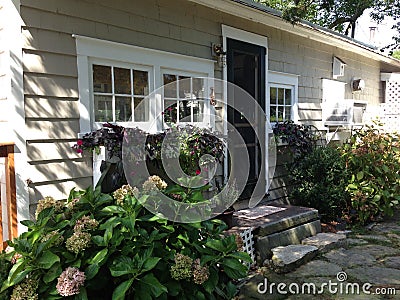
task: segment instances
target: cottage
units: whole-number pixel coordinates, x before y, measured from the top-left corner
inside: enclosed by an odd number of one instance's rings
[[[105,121],[116,122],[124,125],[150,122],[154,112],[162,112],[164,106],[174,103],[178,116],[183,108],[177,105],[179,95],[172,95],[169,100],[158,99],[151,110],[135,110],[136,104],[155,89],[183,78],[192,78],[192,86],[202,86],[202,80],[195,82],[198,77],[213,77],[229,81],[247,90],[261,106],[271,122],[290,119],[305,124],[311,124],[326,132],[329,138],[337,139],[336,128],[359,125],[376,116],[386,117],[389,126],[399,126],[398,116],[399,110],[398,94],[400,61],[383,55],[371,47],[326,29],[305,22],[294,26],[282,20],[278,12],[248,0],[151,0],[145,1],[107,0],[1,0],[0,5],[0,142],[15,142],[15,198],[9,190],[9,200],[17,210],[15,215],[5,213],[6,201],[5,172],[2,177],[1,194],[3,213],[3,238],[10,238],[9,228],[16,229],[16,221],[29,218],[38,200],[48,195],[64,200],[72,187],[86,188],[98,174],[97,162],[70,151],[79,134],[98,128]],[[183,113],[191,122],[213,127],[222,131],[227,130],[209,119],[198,119],[198,110],[212,110],[210,102],[192,101],[198,107]],[[257,140],[249,135],[246,141],[248,152],[257,153]],[[221,117],[239,127],[230,117],[225,106],[217,110]],[[250,155],[250,166],[259,165],[258,156]],[[278,180],[270,188],[271,195],[280,189]],[[258,180],[256,171],[251,180]]]

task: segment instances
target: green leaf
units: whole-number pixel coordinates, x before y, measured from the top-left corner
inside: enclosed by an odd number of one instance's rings
[[[24,220],[20,222],[21,224],[29,228],[32,228],[35,224],[36,223],[30,220]]]
[[[217,285],[219,280],[218,271],[214,268],[210,268],[209,273],[210,271],[208,280],[203,283],[203,286],[206,291],[211,294],[214,290]]]
[[[101,212],[107,214],[111,215],[117,213],[115,214],[124,213],[126,212],[121,206],[117,206],[113,205],[115,206],[108,206],[102,209]]]
[[[81,287],[79,293],[76,295],[75,295],[73,299],[76,300],[88,300],[87,293],[85,287]]]
[[[230,280],[227,284],[226,289],[227,293],[227,297],[228,299],[232,299],[235,295],[237,292],[237,288]]]
[[[142,271],[145,272],[150,270],[154,268],[161,259],[162,258],[154,257],[150,257],[146,259],[142,267]]]
[[[85,270],[85,272],[86,280],[90,280],[96,276],[99,270],[100,269],[98,264],[90,264]]]
[[[211,240],[206,243],[206,246],[210,248],[221,252],[225,252],[226,250],[226,248],[223,243],[223,240]]]
[[[157,278],[151,273],[146,275],[143,278],[139,279],[141,282],[148,285],[150,289],[153,296],[158,297],[162,294],[168,292],[167,288],[159,282]]]
[[[247,274],[247,267],[242,264],[242,263],[235,259],[227,258],[222,261],[222,265],[226,274],[231,278],[234,279],[239,279],[244,278]]]
[[[2,292],[9,287],[10,287],[22,281],[26,276],[26,275],[30,273],[33,269],[32,267],[26,266],[28,262],[28,261],[21,259],[11,268],[7,280],[3,282],[2,289],[1,287],[0,293]]]
[[[127,292],[133,283],[134,279],[135,278],[132,278],[128,280],[123,282],[117,286],[112,295],[112,300],[124,300],[126,292]]]
[[[43,281],[47,284],[51,282],[57,278],[59,277],[62,272],[61,264],[57,263],[53,265],[43,277]]]
[[[112,275],[112,276],[117,277],[129,274],[136,274],[138,271],[133,265],[132,259],[126,256],[118,256],[113,262],[109,269]]]
[[[46,251],[36,260],[36,264],[41,268],[46,269],[50,269],[55,263],[60,262],[60,260],[59,256],[56,255],[50,251]]]
[[[363,171],[359,171],[357,174],[357,180],[359,180],[359,181],[363,179],[364,175],[364,172]]]
[[[249,254],[245,252],[235,252],[228,255],[228,256],[242,261],[245,262],[247,262],[251,263],[252,261],[252,260]]]
[[[106,257],[108,253],[108,249],[106,248],[100,251],[91,259],[90,259],[88,263],[91,264],[96,264],[101,265],[103,261]]]

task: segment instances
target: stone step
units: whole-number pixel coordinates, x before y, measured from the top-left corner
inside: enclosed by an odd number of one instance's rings
[[[319,219],[305,224],[302,224],[292,228],[279,232],[274,233],[264,236],[258,236],[256,243],[257,257],[261,263],[265,260],[270,258],[272,254],[272,249],[279,246],[286,246],[296,244],[301,244],[302,239],[318,234],[321,230],[321,225]]]
[[[292,271],[302,265],[312,260],[316,256],[318,252],[318,248],[314,246],[306,245],[290,245],[286,246],[281,246],[274,248],[271,250],[273,254],[271,259],[269,262],[269,266],[277,273],[287,273]]]
[[[302,244],[305,245],[309,245],[317,247],[321,253],[329,251],[337,247],[342,247],[345,245],[346,241],[346,235],[342,234],[330,233],[319,233],[316,235],[302,240]]]

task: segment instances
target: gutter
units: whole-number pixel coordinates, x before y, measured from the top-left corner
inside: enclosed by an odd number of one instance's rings
[[[400,61],[389,57],[379,52],[377,48],[365,43],[355,40],[355,39],[327,28],[320,26],[304,20],[299,23],[294,25],[282,19],[282,14],[281,12],[251,0],[187,0],[191,2],[202,5],[258,23],[289,32],[292,34],[308,38],[323,43],[342,48],[355,53],[360,54],[375,60],[380,61],[400,68]],[[298,30],[292,30],[296,27]]]

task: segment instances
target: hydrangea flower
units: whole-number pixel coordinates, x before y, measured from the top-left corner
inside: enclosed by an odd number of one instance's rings
[[[113,197],[115,198],[118,205],[122,205],[124,201],[126,195],[133,196],[136,198],[139,198],[139,191],[136,187],[132,187],[128,184],[126,185],[124,185],[120,188],[115,191],[114,190]]]
[[[150,192],[159,190],[163,190],[167,188],[167,183],[158,176],[156,175],[152,175],[154,176],[151,176],[144,182],[142,187],[145,192]]]
[[[209,269],[207,266],[203,266],[203,268],[200,264],[200,259],[196,259],[193,264],[193,281],[197,284],[202,284],[209,279]]]
[[[56,288],[59,294],[62,296],[66,297],[74,295],[79,294],[79,290],[81,286],[83,286],[86,278],[85,274],[78,269],[74,267],[68,267],[67,269],[62,272],[58,279],[58,284],[57,282]]]
[[[171,266],[170,271],[172,278],[173,278],[177,280],[185,279],[187,280],[191,278],[192,274],[192,269],[193,259],[188,256],[179,253],[175,255],[175,265]]]
[[[37,279],[32,277],[27,277],[22,281],[18,284],[14,286],[12,294],[10,298],[10,300],[38,300],[38,294],[36,293],[39,283]]]
[[[93,219],[89,216],[84,216],[82,217],[76,221],[76,223],[74,227],[74,231],[76,232],[81,231],[89,231],[95,229],[99,224],[97,220]]]
[[[63,208],[63,203],[64,202],[55,200],[53,197],[49,196],[48,196],[43,199],[39,200],[37,206],[35,214],[36,220],[38,217],[38,216],[44,209],[54,207],[56,213],[57,212],[62,212]]]
[[[62,235],[57,231],[59,230],[55,230],[48,233],[41,238],[41,242],[43,242],[43,243],[48,241],[54,237],[57,236],[57,238],[53,241],[52,245],[55,246],[57,246],[63,243],[64,239]]]
[[[86,232],[79,231],[75,232],[74,233],[74,234],[66,240],[66,246],[67,250],[73,253],[77,254],[84,250],[90,245],[91,239],[91,234]]]

